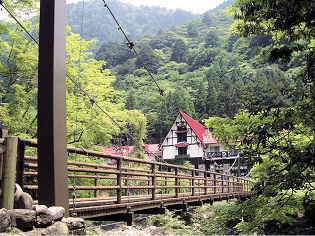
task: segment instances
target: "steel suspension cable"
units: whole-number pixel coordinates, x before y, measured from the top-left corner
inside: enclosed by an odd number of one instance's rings
[[[142,146],[141,142],[140,142],[132,135],[122,126],[109,115],[93,98],[80,86],[80,84],[73,79],[72,78],[67,72],[66,75],[72,83],[80,89],[84,94],[84,95],[88,97],[91,103],[95,104],[113,123],[120,128],[121,131],[123,131],[131,137],[131,138]],[[10,11],[6,8],[5,7],[2,0],[0,0],[0,4],[12,17],[21,27],[29,36],[34,42],[35,43],[39,46],[39,43],[28,31]],[[145,148],[145,152],[148,153],[146,149]]]
[[[108,9],[108,10],[118,27],[118,30],[120,30],[124,36],[127,42],[127,47],[134,52],[137,57],[140,61],[143,67],[147,72],[151,78],[153,82],[154,82],[158,89],[158,91],[163,98],[164,96],[164,89],[161,88],[158,84],[156,80],[151,72],[135,48],[135,43],[129,39],[127,35],[119,23],[117,19],[106,2],[105,0],[102,0],[104,4],[104,7]],[[165,98],[169,106],[173,111],[176,116],[176,111],[169,100]]]

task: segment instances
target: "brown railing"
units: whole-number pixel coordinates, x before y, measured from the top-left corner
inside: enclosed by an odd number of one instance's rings
[[[101,198],[106,206],[110,205],[137,202],[141,201],[154,203],[159,202],[166,203],[172,199],[173,203],[178,203],[177,199],[189,201],[224,197],[234,197],[239,195],[250,194],[252,182],[244,178],[240,178],[229,175],[196,169],[159,162],[155,162],[116,155],[111,155],[101,152],[68,147],[67,152],[72,158],[68,162],[69,191],[75,192],[77,205],[74,203],[69,204],[74,208],[80,206],[90,206],[82,203],[85,201],[94,201],[96,205],[101,205]],[[19,179],[24,182],[21,183],[26,191],[30,191],[32,195],[36,198],[37,184],[37,157],[29,156],[24,156],[24,170],[20,167]],[[30,140],[22,140],[25,145],[36,148],[38,142]]]

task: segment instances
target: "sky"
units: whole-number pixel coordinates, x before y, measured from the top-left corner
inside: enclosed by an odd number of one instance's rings
[[[200,14],[205,12],[216,7],[218,5],[225,1],[223,0],[119,0],[119,1],[131,4],[137,6],[145,5],[146,6],[159,6],[164,7],[170,9],[175,9],[179,8],[183,10],[190,11],[194,13],[198,13]],[[8,16],[4,10],[3,10],[1,11],[0,12],[0,20],[5,19],[7,19]],[[67,3],[73,3],[83,1],[81,0],[66,0]],[[90,0],[86,0],[84,1],[88,1]]]
[[[164,7],[170,9],[175,9],[179,8],[184,10],[189,11],[196,13],[201,13],[199,14],[206,12],[206,11],[214,8],[218,5],[225,1],[223,0],[119,0],[119,1],[131,4],[137,6],[145,5],[148,6],[159,6]],[[67,0],[67,4],[68,3],[78,2],[82,0]]]

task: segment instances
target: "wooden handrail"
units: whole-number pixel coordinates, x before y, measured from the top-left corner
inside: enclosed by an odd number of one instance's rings
[[[104,159],[114,160],[115,165],[90,163],[73,161],[68,160],[68,178],[91,179],[92,186],[76,186],[75,189],[79,191],[89,190],[94,192],[94,198],[100,196],[101,191],[111,191],[111,196],[116,193],[115,199],[116,204],[121,204],[126,197],[129,199],[133,198],[130,193],[136,194],[140,196],[142,192],[138,190],[148,191],[148,197],[152,200],[158,200],[158,196],[165,195],[172,195],[176,198],[180,198],[183,194],[197,197],[197,190],[202,195],[215,194],[213,195],[235,194],[247,192],[251,191],[252,182],[247,179],[219,173],[169,164],[160,162],[156,162],[116,155],[110,155],[105,153],[77,148],[67,147],[68,153],[73,153],[90,157],[96,157]],[[29,169],[29,171],[22,170],[21,176],[37,177],[37,157],[25,156],[23,160],[29,162],[24,165],[24,169]],[[37,142],[33,140],[20,139],[26,146],[37,147]],[[24,189],[35,191],[39,188],[35,185],[26,185]],[[69,190],[74,190],[74,186],[68,186]],[[169,171],[164,171],[166,167]],[[163,195],[162,190],[165,190]],[[142,164],[145,168],[143,170]]]

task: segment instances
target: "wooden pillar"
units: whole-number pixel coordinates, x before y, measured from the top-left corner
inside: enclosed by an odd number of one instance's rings
[[[192,190],[192,196],[196,195],[195,194],[195,178],[194,180],[195,176],[195,172],[193,169],[192,174],[192,187],[193,185]]]
[[[24,168],[25,159],[24,161],[25,151],[25,143],[23,142],[19,139],[18,144],[17,156],[16,173],[16,183],[20,185],[22,188],[23,184]]]
[[[216,174],[213,174],[213,180],[214,178],[213,182],[214,190],[214,194],[216,194],[217,190],[217,185]]]
[[[67,162],[66,118],[66,0],[40,0],[40,7],[39,49],[38,89],[38,182],[39,204],[43,204],[49,206],[60,206],[64,207],[66,212],[68,216],[69,208],[68,177]]]
[[[155,174],[156,170],[155,172],[156,165],[154,164],[153,163],[151,167],[152,169],[152,187],[153,185],[152,192],[152,200],[156,200],[156,172]]]
[[[117,202],[118,204],[122,203],[122,188],[121,190],[122,184],[122,172],[121,174],[122,168],[122,159],[118,159],[120,160],[117,160],[117,172],[118,170],[117,177],[117,187],[118,185],[117,194]]]
[[[3,159],[3,167],[1,182],[1,188],[2,192],[1,199],[1,208],[4,208],[8,210],[12,210],[14,205],[14,192],[15,188],[16,170],[17,155],[18,141],[18,137],[5,137],[5,151]]]
[[[96,178],[94,180],[94,186],[97,187],[98,186],[99,174],[98,172],[96,175]],[[95,189],[94,192],[94,197],[97,198],[98,196],[98,190]],[[96,171],[98,168],[99,167],[95,167]]]
[[[204,186],[205,194],[206,196],[207,192],[207,178],[208,174],[206,171],[204,174],[204,182],[205,188]]]
[[[179,180],[178,173],[179,175],[178,167],[175,167],[175,197],[178,198],[179,198]]]

